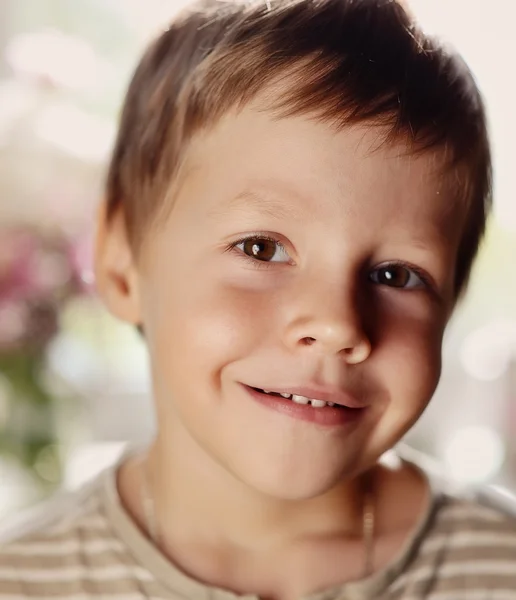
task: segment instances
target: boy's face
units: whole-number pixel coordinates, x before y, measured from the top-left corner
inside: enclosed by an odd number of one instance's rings
[[[368,126],[338,131],[304,116],[275,120],[270,113],[249,106],[237,115],[227,115],[215,128],[195,139],[189,150],[182,185],[169,218],[156,232],[149,233],[138,265],[133,265],[139,296],[140,314],[149,347],[160,427],[172,444],[186,440],[184,451],[213,460],[249,486],[277,497],[301,499],[321,494],[368,465],[401,438],[423,412],[439,380],[442,335],[453,304],[454,267],[461,227],[443,180],[439,178],[437,156],[409,157],[404,148],[378,147],[379,131]],[[316,407],[261,393],[257,389],[302,395],[363,407]]]

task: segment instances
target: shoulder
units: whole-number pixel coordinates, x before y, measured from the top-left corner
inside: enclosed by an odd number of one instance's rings
[[[425,588],[430,592],[422,597],[438,600],[453,600],[481,598],[498,598],[502,600],[516,600],[516,500],[508,495],[489,490],[466,496],[442,494],[437,497],[434,507],[434,514],[422,536],[418,552],[398,583],[408,591]]]
[[[17,599],[74,595],[83,593],[82,583],[96,570],[102,579],[107,575],[99,572],[114,564],[113,557],[119,557],[124,547],[120,540],[112,533],[109,521],[103,508],[98,482],[94,482],[77,492],[62,494],[41,506],[22,515],[0,527],[0,599],[7,598]]]
[[[490,534],[494,539],[499,540],[516,535],[516,498],[511,493],[492,488],[486,488],[467,494],[459,495],[443,494],[438,502],[436,523],[437,527],[449,533],[461,534],[463,537],[467,534],[478,540],[487,539],[486,534]],[[513,548],[507,546],[514,551],[513,555],[516,559],[516,540],[513,540]]]
[[[10,519],[0,523],[0,556],[9,546],[29,543],[31,539],[40,537],[53,538],[81,523],[91,520],[92,515],[98,516],[100,506],[100,497],[98,493],[97,481],[75,492],[60,492],[47,501],[20,512]]]

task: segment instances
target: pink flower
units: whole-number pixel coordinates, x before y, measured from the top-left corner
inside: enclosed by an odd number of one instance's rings
[[[88,270],[86,258],[89,254],[89,248],[85,243],[73,245],[63,237],[53,237],[45,236],[33,230],[11,229],[0,233],[0,353],[30,346],[42,347],[56,334],[58,326],[58,313],[62,306],[71,296],[84,293],[87,288],[81,276]]]
[[[31,232],[27,231],[14,230],[1,233],[0,252],[0,298],[31,299],[45,300],[61,296],[66,290],[72,276],[70,263],[67,256],[65,243],[61,240],[51,240],[38,236]]]

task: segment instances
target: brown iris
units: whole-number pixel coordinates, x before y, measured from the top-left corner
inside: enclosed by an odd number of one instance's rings
[[[243,252],[249,256],[261,261],[270,261],[274,256],[277,250],[277,244],[275,241],[264,238],[250,238],[243,243]]]
[[[403,288],[401,287],[406,287],[410,280],[411,275],[409,270],[400,266],[390,266],[378,269],[376,276],[378,283],[389,286]]]

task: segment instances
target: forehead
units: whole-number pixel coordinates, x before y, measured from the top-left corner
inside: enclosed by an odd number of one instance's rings
[[[214,214],[222,214],[232,210],[255,209],[292,219],[312,218],[345,220],[367,214],[371,227],[378,221],[406,226],[411,217],[443,234],[443,229],[452,226],[456,230],[461,207],[455,199],[453,178],[444,174],[444,155],[438,152],[411,154],[404,143],[387,144],[382,128],[366,124],[338,130],[313,118],[301,116],[278,118],[255,103],[238,112],[227,114],[212,129],[195,137],[189,147],[184,172],[186,181],[192,186],[210,186],[210,194],[206,208]],[[196,198],[204,199],[200,193]]]

